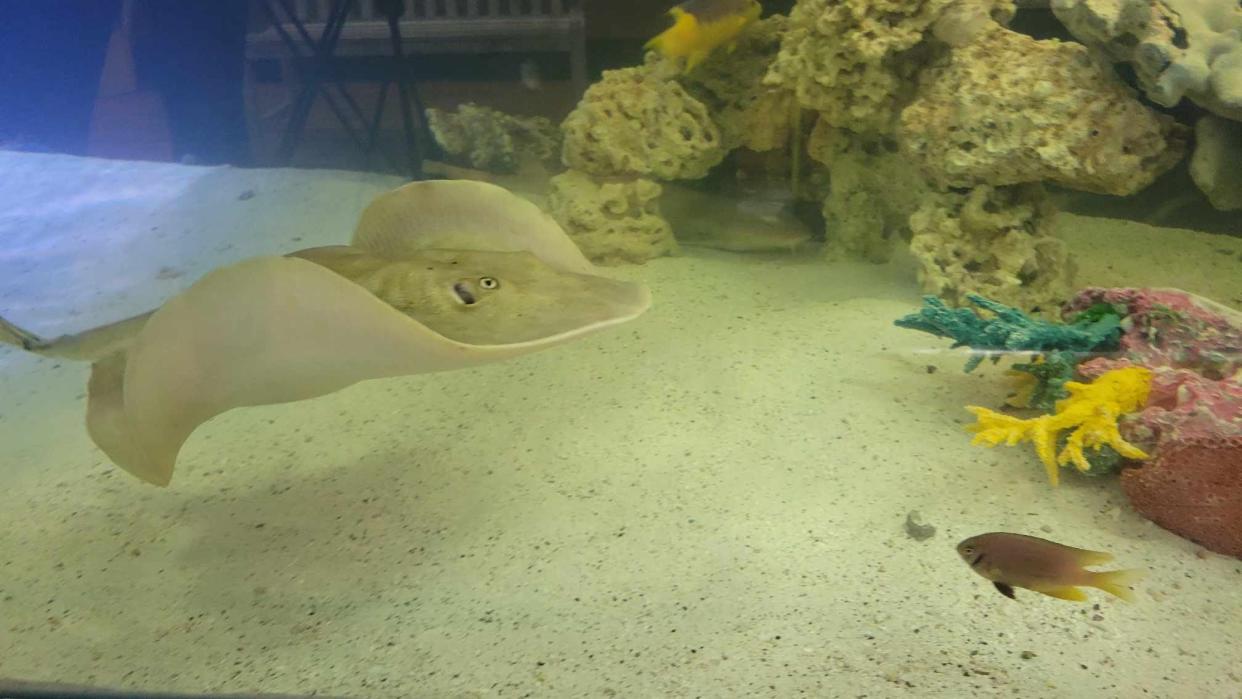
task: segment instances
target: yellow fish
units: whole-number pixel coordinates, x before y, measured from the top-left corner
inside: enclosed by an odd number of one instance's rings
[[[998,591],[1010,598],[1015,598],[1013,587],[1020,587],[1064,600],[1087,601],[1086,595],[1078,586],[1096,587],[1129,602],[1135,599],[1129,587],[1144,576],[1144,571],[1135,569],[1096,572],[1085,570],[1084,566],[1096,566],[1112,560],[1112,554],[1075,548],[1036,537],[1012,533],[994,532],[971,537],[958,544],[957,552],[976,573],[991,581]]]
[[[672,26],[646,43],[644,49],[653,49],[672,59],[686,58],[684,72],[689,72],[705,59],[722,44],[731,43],[743,29],[759,18],[762,8],[758,0],[686,0],[668,11],[674,22]]]

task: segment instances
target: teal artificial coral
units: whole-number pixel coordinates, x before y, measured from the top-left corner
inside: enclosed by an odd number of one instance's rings
[[[1050,412],[1058,401],[1068,397],[1069,393],[1064,385],[1075,378],[1077,354],[1065,351],[1055,351],[1040,355],[1030,362],[1013,364],[1010,373],[1020,379],[1017,391],[1007,400],[1007,404],[1017,407],[1033,407],[1045,412]]]
[[[1107,313],[1090,308],[1069,324],[1037,320],[1020,310],[971,293],[967,298],[974,305],[992,314],[989,318],[973,308],[949,308],[940,297],[923,296],[924,307],[918,312],[894,321],[897,326],[929,333],[954,340],[952,347],[969,346],[975,353],[968,362],[965,371],[972,371],[986,356],[1009,352],[1026,352],[1041,354],[1057,351],[1084,353],[1115,350],[1120,336],[1120,315],[1115,312]]]
[[[973,351],[963,370],[970,372],[989,356],[995,363],[1003,353],[1032,353],[1038,360],[1028,363],[1017,364],[1012,368],[1032,376],[1033,384],[1024,390],[1026,404],[1046,411],[1068,395],[1063,384],[1073,378],[1074,367],[1082,354],[1117,350],[1119,340],[1121,315],[1109,304],[1098,304],[1085,310],[1068,323],[1049,322],[1033,318],[1023,311],[972,293],[966,297],[976,308],[950,308],[938,296],[923,296],[923,309],[894,321],[897,326],[952,339],[954,348],[968,345]]]

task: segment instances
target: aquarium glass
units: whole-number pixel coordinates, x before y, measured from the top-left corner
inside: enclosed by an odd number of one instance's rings
[[[1242,6],[1226,0],[309,0],[38,0],[0,8],[0,698],[264,696],[305,697],[1242,697],[1242,19]]]

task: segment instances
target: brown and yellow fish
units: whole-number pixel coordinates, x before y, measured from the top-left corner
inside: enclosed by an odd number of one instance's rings
[[[1013,587],[1021,587],[1064,600],[1087,601],[1087,596],[1078,586],[1095,587],[1127,601],[1134,601],[1134,596],[1129,587],[1144,577],[1144,571],[1135,569],[1097,572],[1085,570],[1085,566],[1100,565],[1113,559],[1112,554],[1075,548],[1032,536],[1011,533],[993,532],[968,538],[957,545],[957,552],[976,573],[991,581],[1000,593],[1015,599]]]
[[[674,22],[672,26],[646,43],[644,49],[653,49],[672,59],[686,58],[684,72],[689,72],[721,45],[732,42],[742,30],[759,18],[762,8],[758,0],[686,0],[668,11]]]

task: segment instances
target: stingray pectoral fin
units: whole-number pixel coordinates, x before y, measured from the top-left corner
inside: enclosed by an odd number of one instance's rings
[[[512,317],[491,321],[502,325],[496,332],[475,333],[489,340],[473,344],[451,339],[391,306],[340,272],[300,257],[259,257],[215,270],[172,299],[150,316],[127,348],[94,365],[87,425],[94,440],[120,467],[153,484],[169,484],[181,446],[200,424],[232,408],[290,402],[322,396],[364,380],[464,368],[546,349],[638,317],[650,306],[650,293],[640,285],[570,272],[553,273],[552,293],[563,304],[518,305]],[[337,260],[352,266],[356,261],[348,256]],[[335,259],[345,254],[338,250],[328,256]]]
[[[595,269],[557,222],[533,203],[495,184],[464,180],[426,180],[412,182],[378,196],[362,211],[350,245],[383,257],[402,258],[428,249],[465,250],[504,252],[528,251],[556,270],[591,274]]]
[[[100,447],[124,469],[153,484],[169,483],[181,445],[200,424],[231,408],[288,402],[324,395],[364,380],[407,374],[447,370],[492,361],[540,348],[536,345],[481,347],[451,341],[390,307],[356,284],[312,262],[295,258],[261,257],[216,270],[168,302],[151,316],[127,353],[122,377],[116,360],[97,364],[92,378],[91,433]]]
[[[167,485],[171,476],[171,470],[152,469],[140,453],[136,451],[137,445],[133,439],[124,414],[123,386],[127,354],[122,351],[93,363],[88,384],[87,430],[92,440],[112,461],[139,479],[157,485]]]
[[[1087,596],[1080,588],[1073,586],[1042,586],[1031,588],[1035,591],[1052,597],[1072,601],[1083,602],[1088,600]]]
[[[31,351],[45,344],[44,340],[38,336],[15,325],[0,317],[0,343],[10,344]]]

